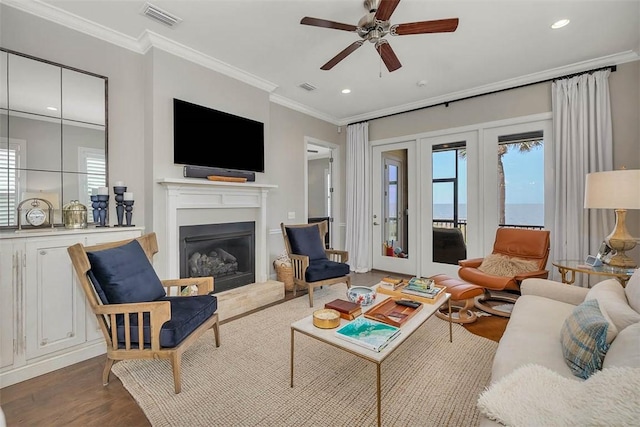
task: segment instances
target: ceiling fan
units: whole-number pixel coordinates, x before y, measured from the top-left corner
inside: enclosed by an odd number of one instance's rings
[[[455,18],[407,23],[391,25],[389,19],[401,0],[364,0],[364,6],[367,12],[359,21],[357,26],[318,18],[306,17],[302,18],[300,24],[353,32],[356,32],[362,39],[353,43],[339,53],[322,66],[321,70],[330,70],[367,41],[372,42],[390,73],[396,70],[402,66],[390,45],[384,37],[388,34],[393,36],[429,33],[452,32],[457,29],[459,19]]]

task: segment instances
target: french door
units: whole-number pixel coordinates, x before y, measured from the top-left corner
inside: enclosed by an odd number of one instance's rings
[[[418,258],[416,232],[416,191],[415,168],[415,140],[391,145],[374,146],[372,156],[372,172],[373,178],[372,193],[372,264],[374,269],[415,275]]]
[[[472,131],[427,138],[420,140],[421,153],[420,158],[420,192],[421,206],[419,220],[421,227],[420,241],[421,249],[420,275],[425,276],[442,273],[457,277],[458,261],[467,258],[470,248],[477,244],[479,237],[479,191],[469,191],[478,186],[478,174],[477,163],[472,160],[478,157],[478,132]]]
[[[509,123],[488,124],[477,130],[426,138],[420,141],[421,198],[422,252],[421,275],[440,273],[457,275],[458,259],[482,257],[492,251],[497,227],[509,227],[552,230],[554,205],[551,121],[544,119]],[[464,240],[464,246],[459,243],[461,234]]]
[[[372,219],[373,269],[424,276],[442,273],[457,277],[460,259],[482,257],[492,251],[496,229],[503,226],[553,230],[554,196],[553,144],[550,116],[545,114],[501,121],[436,132],[413,141],[374,145],[372,152]],[[396,256],[404,252],[406,257]]]

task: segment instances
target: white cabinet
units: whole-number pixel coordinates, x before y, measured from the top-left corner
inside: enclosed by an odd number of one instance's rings
[[[140,236],[144,229],[140,227],[126,228],[95,228],[83,230],[62,230],[0,234],[0,387],[4,387],[101,354],[105,352],[104,341],[95,317],[86,303],[82,289],[78,283],[66,248],[76,243],[91,245]]]
[[[77,345],[85,342],[85,308],[83,291],[75,282],[74,272],[66,248],[78,242],[78,235],[53,239],[44,239],[40,238],[27,240],[25,247],[26,258],[25,281],[25,303],[26,359],[28,360]]]
[[[15,267],[21,262],[21,254],[14,251],[13,242],[0,241],[0,370],[8,366],[13,366],[15,349],[17,342],[16,338],[17,334],[17,324],[15,320],[17,315],[15,302],[17,301],[16,284],[19,279],[16,277],[20,269]]]

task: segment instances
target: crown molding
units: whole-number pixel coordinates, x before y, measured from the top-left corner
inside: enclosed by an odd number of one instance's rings
[[[143,55],[151,48],[156,48],[268,92],[270,101],[302,113],[339,126],[374,119],[470,97],[530,84],[602,67],[640,60],[639,52],[631,50],[523,76],[444,95],[350,117],[340,118],[333,117],[292,100],[273,93],[278,86],[273,83],[230,65],[146,29],[137,39],[113,30],[38,0],[0,0],[1,3],[118,46]]]
[[[513,88],[529,84],[537,83],[564,76],[596,69],[640,60],[640,56],[638,52],[630,50],[618,53],[547,70],[477,87],[462,91],[447,94],[385,109],[341,119],[340,125],[370,120],[449,102],[454,102],[461,99]]]
[[[143,55],[151,48],[156,48],[167,52],[179,57],[268,92],[275,90],[278,86],[273,83],[225,63],[146,29],[138,38],[134,38],[58,8],[50,4],[41,2],[37,0],[0,0],[0,2],[6,5],[66,27]]]
[[[144,47],[144,52],[148,51],[151,47],[162,50],[176,56],[233,78],[242,82],[266,91],[271,92],[277,88],[277,85],[250,73],[246,72],[182,44],[176,42],[168,38],[148,30],[145,30],[139,39],[141,48]]]
[[[302,113],[339,126],[340,121],[335,117],[330,116],[323,113],[319,111],[312,109],[305,105],[296,102],[289,99],[273,93],[271,93],[268,99],[272,102],[297,111]]]
[[[34,0],[0,0],[1,3],[30,14],[37,16],[55,23],[103,40],[138,53],[143,53],[140,48],[139,41],[134,38],[108,28],[89,20],[63,10],[49,4]]]

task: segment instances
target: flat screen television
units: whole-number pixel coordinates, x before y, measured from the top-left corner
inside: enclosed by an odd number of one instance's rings
[[[241,171],[264,172],[264,123],[173,98],[174,129],[174,163],[179,164]]]

